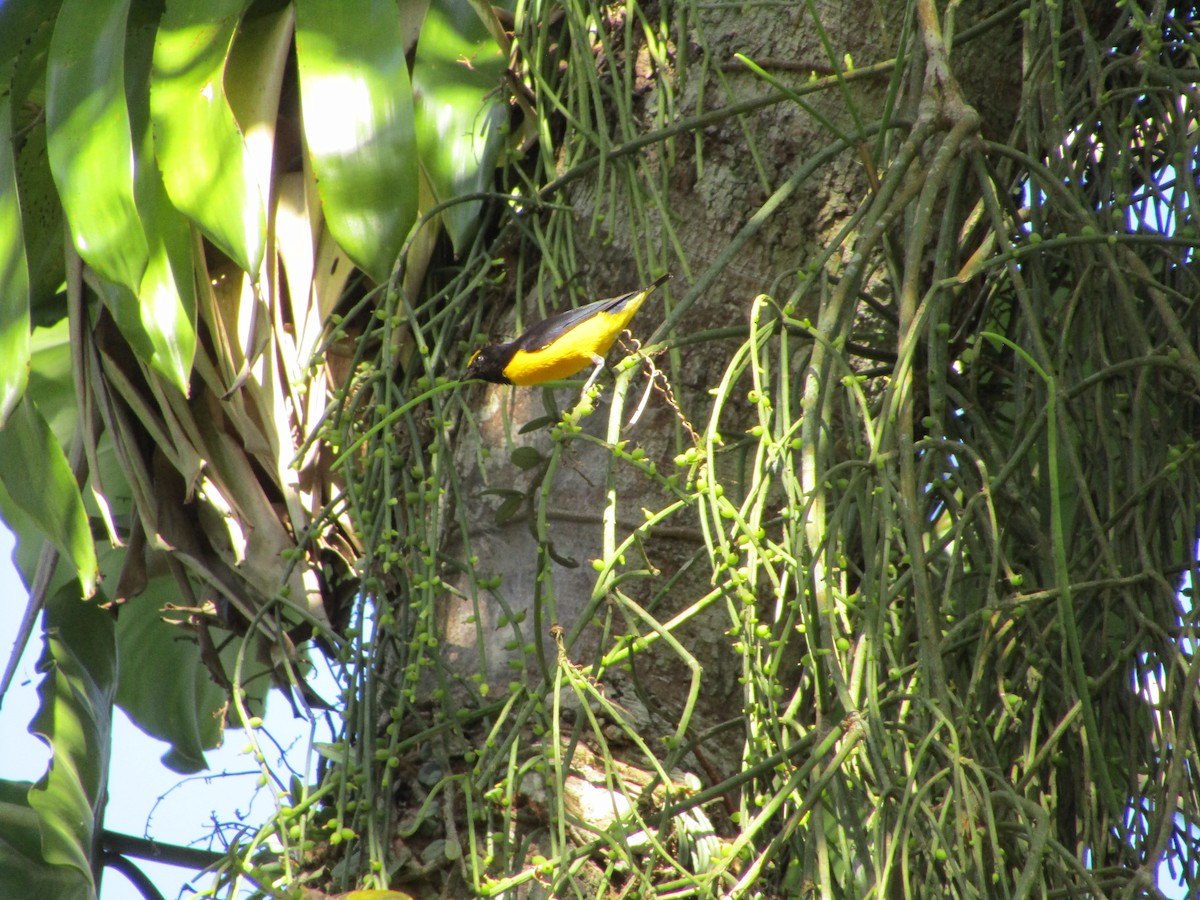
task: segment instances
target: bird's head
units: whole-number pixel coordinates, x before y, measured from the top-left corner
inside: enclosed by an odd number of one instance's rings
[[[502,345],[490,345],[475,352],[471,357],[463,376],[464,380],[477,379],[500,384],[512,384],[504,374],[504,368],[513,355]]]

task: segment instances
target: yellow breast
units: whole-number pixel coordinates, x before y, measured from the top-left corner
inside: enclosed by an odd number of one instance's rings
[[[505,374],[514,385],[529,385],[569,378],[594,364],[594,360],[605,355],[640,304],[630,303],[617,314],[598,313],[557,338],[548,346],[532,352],[518,350],[505,369]]]

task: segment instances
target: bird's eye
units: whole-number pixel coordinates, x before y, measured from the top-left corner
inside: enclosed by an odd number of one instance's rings
[[[476,350],[470,357],[468,361],[468,366],[472,365],[476,360],[480,356],[481,350]]]

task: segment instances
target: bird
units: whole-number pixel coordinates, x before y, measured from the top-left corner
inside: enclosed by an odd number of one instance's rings
[[[534,325],[512,341],[490,345],[476,351],[469,359],[463,379],[480,379],[491,383],[529,386],[569,378],[591,365],[596,366],[584,386],[584,393],[594,382],[604,367],[604,356],[647,297],[671,276],[665,273],[647,286],[628,293],[598,301],[554,315]]]

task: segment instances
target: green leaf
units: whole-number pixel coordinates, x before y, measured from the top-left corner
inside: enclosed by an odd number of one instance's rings
[[[263,12],[257,9],[240,23],[236,37],[228,56],[225,73],[225,88],[229,104],[243,132],[247,135],[248,163],[260,184],[270,184],[273,175],[276,131],[279,115],[279,106],[288,60],[291,54],[294,29],[294,12],[290,5],[284,5],[280,10]]]
[[[44,113],[46,63],[58,4],[50,0],[7,0],[0,7],[0,60],[14,68],[2,71],[5,76],[11,73],[11,132],[15,162],[16,194],[21,214],[25,258],[29,281],[28,311],[33,324],[45,324],[65,315],[65,301],[55,301],[63,283],[65,267],[63,211],[48,161],[46,122]]]
[[[33,325],[49,325],[65,317],[67,311],[63,287],[65,276],[64,215],[50,169],[46,142],[47,136],[44,122],[20,125],[18,118],[18,130],[24,130],[26,139],[17,156],[16,171],[26,255],[30,280],[29,297],[30,314]]]
[[[30,229],[24,218],[28,209],[59,208],[53,180],[44,177],[39,197],[29,197],[29,184],[22,185],[22,148],[27,162],[37,155],[39,143],[44,152],[44,125],[27,108],[28,93],[44,78],[44,50],[49,41],[50,29],[45,20],[55,13],[56,4],[37,0],[12,0],[0,6],[0,430],[27,387],[30,363],[31,293],[31,263],[43,264],[42,258],[30,259],[29,237],[41,237],[36,228]],[[59,273],[62,266],[62,222],[54,223]],[[38,268],[35,275],[43,275],[44,270]]]
[[[187,394],[196,344],[196,295],[191,224],[170,203],[154,153],[149,97],[149,88],[157,21],[141,19],[139,7],[131,16],[126,55],[127,78],[130,88],[130,114],[137,162],[135,188],[137,203],[145,225],[150,257],[136,297],[119,291],[113,313],[120,329],[144,361],[167,378],[181,393]]]
[[[40,822],[37,814],[30,805],[27,796],[32,783],[0,780],[0,897],[41,897],[70,898],[91,896],[91,880],[83,878],[75,869],[59,866],[48,866],[42,854]]]
[[[412,92],[404,53],[403,26],[393,0],[296,0],[297,22],[296,40],[305,141],[329,230],[348,256],[374,280],[385,281],[415,220],[418,202],[418,173]]]
[[[525,434],[550,427],[560,422],[561,416],[551,416],[547,415],[534,418],[525,423],[518,431],[518,434]]]
[[[30,349],[29,278],[20,208],[17,191],[16,166],[12,141],[11,95],[0,97],[0,430],[25,390],[29,375]]]
[[[226,97],[224,82],[229,51],[247,0],[168,0],[155,43],[150,95],[156,154],[167,193],[175,207],[191,218],[214,243],[241,268],[256,277],[263,258],[265,242],[264,192],[250,165],[243,135]]]
[[[71,237],[81,257],[103,277],[136,291],[148,262],[148,246],[134,199],[132,138],[124,84],[125,31],[129,0],[64,0],[54,31],[47,70],[47,126],[50,163],[67,216]]]
[[[121,672],[117,701],[143,731],[173,745],[163,762],[175,771],[189,773],[207,768],[203,751],[217,747],[221,740],[223,719],[219,713],[226,700],[226,694],[212,681],[202,663],[195,637],[180,624],[164,621],[163,605],[171,601],[178,602],[179,590],[172,579],[152,579],[140,595],[122,604],[116,632]],[[183,619],[184,613],[172,613],[173,620]]]
[[[417,139],[422,169],[432,188],[436,203],[443,203],[467,194],[486,190],[492,183],[496,158],[503,139],[508,110],[497,89],[502,83],[506,66],[505,56],[470,4],[464,0],[434,0],[422,25],[413,71]],[[441,215],[456,252],[461,253],[479,225],[480,200],[474,200],[449,206]]]
[[[0,782],[0,874],[17,859],[41,859],[40,844],[37,838],[39,829],[36,814],[28,804],[27,793],[33,786],[31,782],[17,782],[5,780]]]
[[[95,591],[98,571],[95,548],[79,488],[62,448],[31,398],[26,396],[17,404],[4,429],[0,430],[0,481],[12,502],[28,515],[74,567],[87,597]]]
[[[514,519],[526,504],[527,500],[525,495],[515,491],[507,491],[503,493],[505,498],[495,513],[495,521],[497,525],[502,525]]]
[[[516,448],[511,454],[510,458],[513,465],[522,470],[528,470],[543,464],[544,458],[536,448],[527,446]]]
[[[196,347],[196,301],[190,225],[170,205],[156,169],[148,166],[149,172],[143,177],[149,183],[142,186],[143,178],[139,177],[139,203],[144,211],[149,233],[150,256],[137,299],[131,297],[136,324],[118,310],[115,315],[118,325],[145,361],[185,395],[189,392],[189,380]],[[144,337],[149,346],[143,351],[132,335],[136,329]]]
[[[78,427],[79,417],[75,397],[71,363],[71,352],[68,322],[63,319],[50,328],[34,328],[31,339],[32,367],[24,402],[31,402],[46,421],[60,447],[70,444]],[[14,560],[27,586],[32,584],[40,556],[47,543],[42,527],[11,498],[0,480],[0,517],[18,538]],[[61,557],[47,593],[52,593],[64,584],[77,578],[74,567]],[[4,461],[0,459],[0,470]]]
[[[10,67],[27,50],[34,36],[45,23],[55,17],[60,3],[55,0],[5,0],[0,5],[0,66]],[[13,74],[12,68],[2,68],[0,72],[0,82],[6,83]],[[18,93],[17,98],[18,102],[24,99],[24,93]],[[24,62],[28,68],[28,56]]]
[[[38,411],[47,421],[55,438],[60,446],[69,446],[79,425],[79,407],[76,399],[72,369],[72,356],[69,322],[64,317],[51,327],[35,327],[31,337],[32,367],[26,397],[33,401]]]
[[[95,832],[99,825],[107,781],[111,744],[111,722],[117,671],[112,615],[93,604],[79,601],[79,584],[70,583],[52,597],[45,613],[45,649],[38,668],[45,675],[38,689],[41,704],[29,730],[47,743],[53,753],[49,772],[29,791],[28,800],[40,819],[43,857],[48,864],[73,868],[91,885],[92,859]]]

